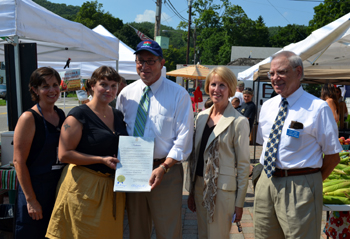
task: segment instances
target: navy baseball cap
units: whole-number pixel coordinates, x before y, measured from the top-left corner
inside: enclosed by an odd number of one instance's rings
[[[146,40],[142,41],[138,44],[135,52],[133,53],[136,54],[141,51],[145,50],[151,52],[153,55],[158,56],[163,58],[163,55],[162,50],[158,43],[156,41],[150,40]]]

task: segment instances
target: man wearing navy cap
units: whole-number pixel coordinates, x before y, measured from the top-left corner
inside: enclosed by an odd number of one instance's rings
[[[193,125],[193,115],[190,97],[184,88],[160,75],[165,62],[161,48],[156,41],[146,40],[138,44],[135,52],[136,56],[136,69],[141,79],[125,87],[119,94],[116,107],[123,112],[129,135],[154,138],[154,154],[153,171],[149,182],[151,186],[151,192],[135,193],[127,193],[126,200],[130,233],[130,239],[146,239],[151,238],[152,228],[152,220],[155,227],[157,239],[177,239],[182,238],[182,222],[181,218],[182,204],[183,170],[181,162],[187,159],[192,149]],[[143,120],[139,121],[139,115],[144,115]]]

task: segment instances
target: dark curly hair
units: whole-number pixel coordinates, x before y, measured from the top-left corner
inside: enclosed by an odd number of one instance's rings
[[[46,82],[45,78],[54,76],[57,80],[59,86],[61,83],[61,78],[58,72],[54,69],[50,67],[41,67],[37,69],[31,74],[29,85],[29,92],[30,90],[32,100],[36,102],[39,102],[39,96],[34,92],[33,88],[38,89],[39,86]]]

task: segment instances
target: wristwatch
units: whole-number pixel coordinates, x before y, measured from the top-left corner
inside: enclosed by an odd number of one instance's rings
[[[161,166],[159,167],[162,167],[164,169],[165,173],[169,172],[170,168],[169,165],[165,164],[167,163],[163,163],[159,165]]]

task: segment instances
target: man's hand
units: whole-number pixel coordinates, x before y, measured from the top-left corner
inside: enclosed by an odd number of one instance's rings
[[[152,190],[161,183],[163,176],[165,173],[164,169],[161,167],[157,167],[157,168],[153,170],[149,181],[149,185],[151,186],[151,190]]]

